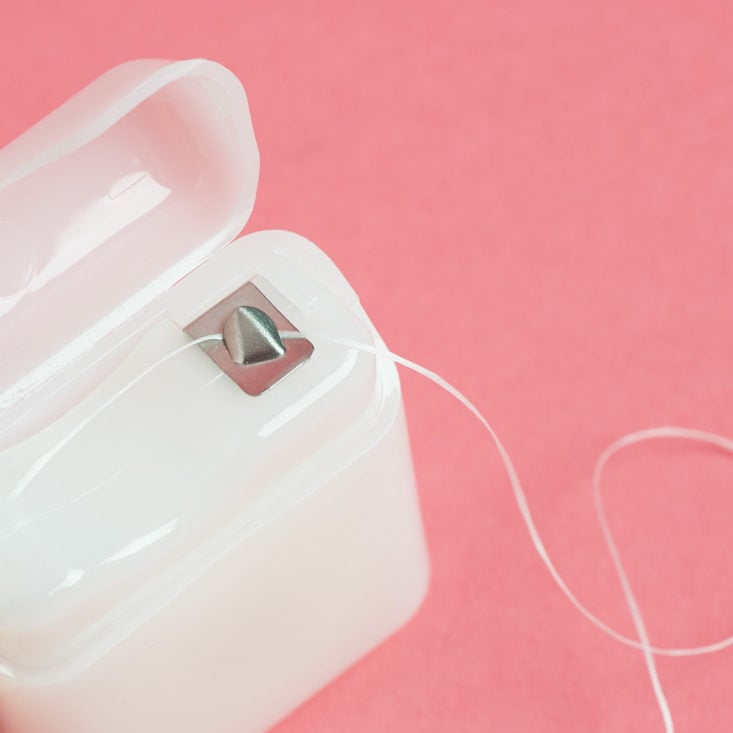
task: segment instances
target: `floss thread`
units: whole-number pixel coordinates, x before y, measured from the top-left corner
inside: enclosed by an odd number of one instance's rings
[[[656,647],[651,644],[642,613],[626,572],[606,516],[602,498],[601,483],[604,470],[614,455],[627,448],[649,441],[667,439],[690,441],[710,446],[733,454],[733,440],[706,431],[674,426],[651,428],[624,435],[605,449],[596,461],[593,473],[592,488],[596,513],[606,546],[609,552],[639,639],[627,637],[600,619],[580,602],[557,570],[537,530],[522,483],[509,454],[494,429],[476,405],[458,389],[440,375],[417,363],[388,350],[386,346],[376,347],[364,343],[317,334],[284,331],[279,333],[282,339],[306,338],[312,341],[323,341],[390,360],[394,363],[415,372],[448,393],[475,417],[491,437],[508,477],[515,500],[534,549],[557,586],[577,611],[607,636],[642,653],[654,696],[662,718],[665,733],[675,733],[674,721],[656,666],[655,656],[680,657],[696,656],[720,651],[733,645],[733,635],[703,646],[672,648]],[[123,388],[110,397],[34,463],[11,491],[11,498],[19,496],[63,448],[110,406],[161,366],[187,350],[207,342],[223,341],[223,334],[212,334],[191,341],[160,358],[141,372]]]

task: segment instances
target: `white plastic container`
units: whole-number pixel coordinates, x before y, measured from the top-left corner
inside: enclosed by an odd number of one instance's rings
[[[244,92],[233,75],[214,62],[133,61],[108,73],[0,152],[0,610],[0,732],[5,733],[247,733],[267,729],[402,625],[417,609],[427,589],[428,564],[397,374],[392,361],[317,339],[319,333],[378,345],[380,339],[343,276],[317,247],[291,232],[262,232],[232,242],[253,206],[259,162]],[[259,396],[249,396],[199,345],[191,347],[186,328],[248,283],[254,283],[281,317],[313,341],[313,353]]]

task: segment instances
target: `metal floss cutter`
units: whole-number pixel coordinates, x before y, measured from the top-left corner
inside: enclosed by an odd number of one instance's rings
[[[256,233],[234,241],[252,209],[258,173],[258,155],[243,87],[227,69],[206,60],[185,62],[135,61],[111,70],[0,152],[0,730],[4,733],[242,733],[266,730],[406,622],[427,592],[428,564],[396,366],[388,359],[308,337],[281,341],[286,353],[251,352],[232,358],[251,328],[310,333],[380,345],[380,339],[348,283],[327,257],[304,238],[281,230]],[[187,348],[194,338],[227,325],[233,346],[211,341]],[[244,321],[224,324],[241,307]]]

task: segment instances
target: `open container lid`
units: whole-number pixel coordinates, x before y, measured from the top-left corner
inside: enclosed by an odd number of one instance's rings
[[[88,391],[90,380],[100,379],[105,360],[163,310],[158,297],[215,251],[234,239],[246,222],[253,207],[260,164],[245,92],[237,78],[221,65],[205,60],[174,62],[147,60],[123,64],[103,75],[0,152],[0,383],[0,449],[46,425]]]

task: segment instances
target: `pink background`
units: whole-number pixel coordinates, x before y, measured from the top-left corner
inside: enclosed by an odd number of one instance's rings
[[[67,2],[1,1],[0,6],[0,145],[5,143],[106,68],[133,57],[211,57],[233,68],[248,89],[262,156],[261,192],[248,230],[287,227],[316,241],[344,270],[393,348],[440,371],[477,400],[504,439],[519,468],[541,531],[569,584],[589,607],[625,633],[634,633],[595,521],[588,485],[594,458],[604,445],[629,430],[670,422],[732,433],[733,173],[733,6],[725,2],[373,2]],[[531,548],[496,455],[475,423],[444,395],[414,376],[405,378],[418,472],[434,564],[434,582],[426,606],[407,628],[282,724],[277,733],[408,731],[662,731],[640,655],[609,640],[577,615],[556,589]],[[655,643],[685,645],[703,643],[733,632],[733,495],[733,463],[708,451],[656,445],[624,453],[611,467],[606,485],[610,516]],[[709,657],[659,662],[679,732],[732,730],[733,651]]]

